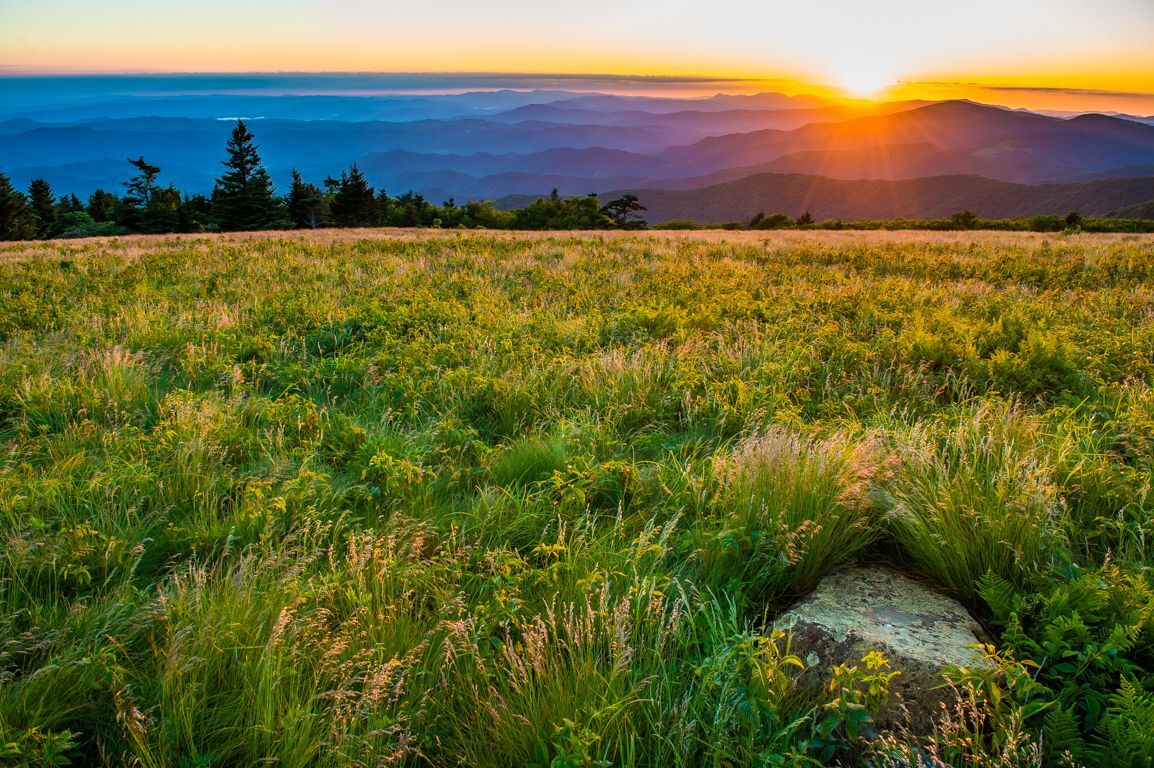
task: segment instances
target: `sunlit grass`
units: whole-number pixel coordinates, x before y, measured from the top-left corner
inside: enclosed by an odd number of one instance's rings
[[[893,754],[913,754],[922,735],[973,760],[1033,763],[1051,742],[1088,761],[1126,747],[1148,708],[1154,608],[1150,571],[1154,469],[1154,241],[1143,237],[977,233],[514,233],[329,231],[307,234],[136,238],[0,246],[0,739],[2,763],[159,766],[576,765],[664,766],[798,764],[825,753],[813,742],[825,695],[801,685],[783,640],[766,636],[775,612],[843,563],[886,560],[966,602],[1006,646],[999,670],[937,734],[902,734]],[[1040,689],[988,698],[1019,664]],[[837,760],[885,759],[842,743]]]

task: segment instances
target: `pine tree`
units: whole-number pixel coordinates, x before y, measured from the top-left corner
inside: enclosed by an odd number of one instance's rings
[[[210,218],[212,209],[211,202],[206,196],[200,194],[184,196],[178,212],[179,224],[179,232],[204,232]]]
[[[29,207],[26,197],[13,187],[8,177],[0,172],[0,240],[21,240],[34,238],[36,234],[36,221]]]
[[[388,226],[392,217],[393,201],[390,197],[385,189],[380,189],[377,195],[377,206],[378,220],[383,226]]]
[[[58,207],[59,212],[64,213],[75,213],[84,211],[84,205],[75,192],[61,198]]]
[[[288,215],[296,228],[301,229],[305,228],[314,229],[322,225],[325,219],[325,197],[321,189],[314,184],[303,181],[299,172],[295,168],[292,172],[292,183],[287,200]]]
[[[180,208],[183,201],[180,193],[172,184],[167,187],[158,187],[153,190],[152,199],[141,220],[141,231],[148,233],[167,233],[180,231]]]
[[[611,201],[601,208],[601,213],[608,217],[616,228],[625,229],[639,229],[644,228],[645,224],[644,220],[640,218],[640,212],[648,210],[645,206],[641,205],[637,196],[630,194],[626,194],[621,198]]]
[[[147,208],[152,201],[156,179],[160,172],[160,167],[149,163],[141,156],[136,159],[129,158],[128,162],[138,170],[137,174],[124,184],[127,190],[124,201],[128,206]]]
[[[116,195],[103,189],[98,189],[89,196],[86,211],[95,222],[111,222],[115,217],[116,211],[121,202]]]
[[[360,227],[375,226],[379,224],[380,213],[377,203],[375,190],[370,184],[354,162],[348,173],[342,173],[340,181],[331,203],[331,216],[335,225],[341,227]]]
[[[55,196],[48,182],[42,178],[35,178],[30,183],[28,197],[32,214],[35,220],[36,236],[42,239],[49,238],[55,233],[56,225],[56,213]]]
[[[135,159],[130,158],[126,160],[136,169],[136,174],[122,185],[127,189],[121,204],[114,206],[116,222],[130,231],[150,233],[156,231],[151,225],[150,221],[159,188],[157,182],[157,178],[161,171],[160,167],[149,163],[141,156]]]
[[[431,225],[436,217],[433,206],[420,194],[409,191],[390,202],[388,223],[393,226],[406,227],[417,227]]]
[[[274,229],[288,226],[288,220],[281,201],[275,196],[271,178],[262,164],[254,138],[243,121],[239,120],[227,143],[228,159],[222,163],[228,170],[217,180],[213,195],[213,215],[220,228],[227,231]]]

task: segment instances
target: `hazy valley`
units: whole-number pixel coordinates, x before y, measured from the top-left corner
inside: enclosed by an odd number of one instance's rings
[[[702,222],[745,220],[759,211],[810,212],[818,219],[938,216],[969,208],[991,218],[1077,210],[1100,216],[1154,200],[1148,184],[1132,182],[1154,175],[1154,128],[1138,116],[1055,116],[963,102],[851,102],[775,94],[682,98],[511,89],[444,95],[268,95],[166,95],[167,91],[127,101],[110,93],[124,84],[114,78],[100,91],[49,106],[19,102],[18,85],[0,83],[14,93],[0,119],[0,167],[20,189],[39,176],[61,191],[86,195],[98,188],[117,190],[127,176],[125,158],[143,156],[163,169],[161,180],[189,193],[210,193],[233,117],[246,117],[258,138],[261,154],[277,187],[286,188],[292,168],[316,184],[356,163],[374,185],[395,195],[412,190],[432,200],[503,200],[511,196],[574,195],[643,192],[651,224],[704,209]],[[914,182],[910,184],[878,185],[876,181]]]

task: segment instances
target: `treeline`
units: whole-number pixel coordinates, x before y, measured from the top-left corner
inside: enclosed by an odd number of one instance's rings
[[[226,145],[227,160],[210,196],[183,193],[172,185],[160,185],[161,168],[140,157],[128,160],[132,170],[121,195],[100,188],[83,201],[75,193],[58,197],[45,179],[32,180],[26,194],[14,188],[9,179],[0,172],[0,240],[44,239],[140,233],[149,234],[216,231],[243,231],[337,227],[426,227],[540,230],[644,229],[646,225],[640,214],[646,209],[632,193],[602,205],[596,195],[561,197],[557,191],[521,209],[501,210],[491,201],[470,201],[459,205],[452,198],[438,205],[411,191],[396,197],[373,187],[355,163],[338,177],[327,177],[321,186],[305,181],[295,169],[287,195],[279,196],[261,160],[255,138],[243,121],[238,121]],[[835,220],[817,221],[808,211],[801,216],[759,213],[747,222],[738,221],[709,225],[678,219],[657,226],[661,229],[706,229],[922,230],[941,231],[986,230],[1050,232],[1154,232],[1154,219],[1085,217],[1074,211],[1065,216],[1045,215],[1007,219],[987,219],[965,210],[945,219]]]
[[[907,219],[900,217],[882,220],[831,220],[817,221],[808,211],[798,218],[782,213],[769,214],[759,213],[747,222],[736,221],[713,224],[702,224],[689,220],[673,220],[655,226],[654,229],[687,230],[720,229],[733,230],[763,230],[786,229],[821,230],[884,230],[967,231],[976,230],[1060,233],[1090,232],[1095,233],[1154,233],[1154,220],[1148,219],[1112,217],[1089,217],[1073,211],[1065,216],[1051,215],[1040,215],[1002,219],[983,218],[970,211],[964,211],[943,219]]]
[[[141,157],[128,160],[132,173],[120,195],[100,188],[84,201],[73,193],[58,197],[46,180],[33,179],[26,194],[15,189],[8,178],[0,173],[0,240],[15,240],[78,237],[140,233],[149,234],[218,231],[245,231],[334,227],[433,227],[541,230],[564,229],[640,229],[646,226],[639,213],[646,210],[632,194],[602,205],[596,195],[563,197],[556,192],[518,210],[498,210],[492,201],[457,203],[451,199],[437,206],[413,191],[394,198],[372,186],[355,163],[337,178],[326,178],[321,187],[306,181],[294,170],[288,195],[278,196],[260,157],[255,138],[243,121],[238,121],[226,145],[227,157],[211,196],[186,194],[159,181],[162,169]]]

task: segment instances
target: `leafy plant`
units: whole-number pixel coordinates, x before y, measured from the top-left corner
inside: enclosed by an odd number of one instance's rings
[[[861,666],[836,665],[827,687],[830,698],[823,706],[821,715],[815,727],[816,736],[810,741],[810,748],[824,762],[832,761],[840,752],[858,753],[862,749],[867,727],[874,722],[875,717],[889,701],[891,682],[901,671],[889,671],[890,664],[879,651],[869,651],[862,657]]]

